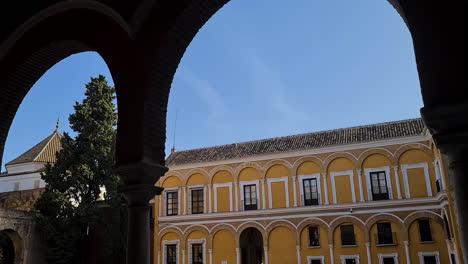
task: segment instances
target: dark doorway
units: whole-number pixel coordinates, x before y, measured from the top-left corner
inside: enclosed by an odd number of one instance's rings
[[[0,232],[0,264],[13,264],[15,259],[15,253],[13,241],[10,238],[4,231]]]
[[[261,232],[255,228],[251,227],[246,229],[241,233],[240,238],[240,242],[242,264],[261,264],[263,257],[263,238]]]

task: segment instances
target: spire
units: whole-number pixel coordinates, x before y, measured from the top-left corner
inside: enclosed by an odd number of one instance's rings
[[[56,123],[56,131],[58,131],[59,127],[59,126],[60,122],[59,124],[60,121],[58,116]]]

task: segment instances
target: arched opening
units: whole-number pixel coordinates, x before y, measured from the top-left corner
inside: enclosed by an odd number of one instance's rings
[[[240,236],[239,245],[241,249],[241,256],[242,264],[258,264],[262,263],[264,258],[263,255],[263,238],[261,232],[257,229],[253,227],[249,227],[242,232]]]
[[[0,264],[17,264],[22,263],[22,243],[21,239],[17,233],[12,230],[4,230],[0,232]]]

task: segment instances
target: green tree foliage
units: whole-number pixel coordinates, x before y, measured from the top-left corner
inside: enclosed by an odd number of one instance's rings
[[[123,200],[117,191],[120,180],[112,171],[114,159],[117,118],[115,101],[115,91],[114,87],[109,86],[104,76],[100,75],[92,79],[86,86],[85,99],[80,103],[76,102],[74,107],[75,112],[68,117],[72,130],[77,133],[75,139],[65,132],[61,139],[62,149],[57,155],[56,164],[48,164],[42,176],[47,185],[44,192],[36,204],[36,218],[37,226],[47,240],[47,257],[48,263],[86,263],[86,250],[89,246],[89,229],[100,230],[104,235],[100,242],[106,246],[102,248],[106,256],[121,259],[122,239],[122,233],[112,230],[114,226],[105,223],[105,208],[121,213]],[[122,223],[123,214],[118,213],[117,227]],[[100,197],[103,186],[106,190],[103,202]],[[121,263],[117,259],[113,261],[107,259],[106,263]]]

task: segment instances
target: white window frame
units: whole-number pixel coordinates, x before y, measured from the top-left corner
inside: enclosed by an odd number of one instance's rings
[[[440,263],[439,251],[435,251],[431,252],[418,252],[419,259],[419,263],[421,264],[425,264],[424,261],[424,257],[427,256],[435,256],[437,264],[441,264]]]
[[[244,195],[244,186],[247,185],[254,185],[256,186],[257,206],[257,210],[260,209],[260,196],[259,191],[260,193],[259,186],[259,180],[255,180],[251,181],[243,181],[239,182],[240,189],[241,195],[241,206],[242,210],[244,210],[244,206],[243,202],[245,198]]]
[[[346,264],[346,260],[349,259],[354,259],[358,262],[356,263],[359,264],[360,262],[360,258],[359,254],[355,255],[343,255],[339,256],[341,257],[341,264]]]
[[[179,264],[179,259],[180,251],[179,253],[180,246],[179,248],[180,240],[163,240],[162,244],[163,248],[162,247],[163,255],[163,264],[165,264],[167,263],[166,246],[169,245],[176,245],[176,263]]]
[[[384,258],[393,258],[395,263],[396,264],[400,263],[398,261],[398,253],[384,253],[382,254],[378,254],[379,264],[383,264]]]
[[[278,178],[271,178],[267,179],[268,189],[269,207],[271,209],[273,208],[272,193],[271,189],[272,191],[271,183],[276,182],[284,182],[285,194],[286,204],[286,208],[288,208],[290,207],[289,196],[289,181],[288,177],[280,177]]]
[[[411,198],[410,193],[407,170],[412,169],[423,168],[426,184],[427,193],[428,197],[431,197],[432,195],[431,185],[429,172],[428,163],[426,162],[427,163],[411,164],[405,164],[401,165],[401,169],[403,174],[405,190],[406,198]]]
[[[168,192],[172,192],[177,191],[178,193],[178,210],[176,215],[170,215],[172,216],[176,216],[181,215],[181,207],[180,209],[181,201],[181,188],[179,187],[171,187],[169,188],[164,188],[164,210],[163,214],[164,216],[168,216],[167,213],[167,194]]]
[[[307,256],[307,264],[310,264],[312,260],[320,260],[321,262],[321,264],[325,264],[324,256]]]
[[[441,160],[437,159],[432,163],[434,164],[434,168],[436,176],[436,180],[440,180],[441,186],[440,185],[441,191],[443,191],[445,190],[445,185],[443,177],[443,174],[440,161]]]
[[[207,194],[207,189],[206,184],[202,184],[198,185],[189,185],[185,187],[187,187],[188,197],[189,198],[188,205],[188,209],[189,209],[187,214],[192,214],[192,192],[190,191],[195,190],[203,190],[203,213],[205,214],[207,211],[206,201],[208,200],[206,198]]]
[[[350,176],[350,184],[352,195],[352,200],[354,204],[356,201],[356,197],[354,181],[354,170],[347,170],[349,171],[334,172],[330,172],[331,181],[332,183],[333,203],[336,204],[337,202],[336,188],[335,181],[335,177],[340,176]]]
[[[218,204],[218,200],[217,189],[220,188],[225,187],[229,187],[229,200],[230,212],[234,211],[233,210],[232,195],[232,182],[229,183],[213,184],[214,194],[214,212],[216,213],[218,210],[217,206]]]
[[[303,181],[305,180],[312,179],[316,179],[319,198],[318,200],[320,205],[322,204],[322,200],[321,183],[321,177],[320,173],[315,173],[317,174],[308,175],[304,175],[298,176],[299,181],[300,185],[299,187],[300,189],[301,205],[304,206],[305,206],[305,197],[303,200],[304,194]]]
[[[192,244],[202,244],[203,259],[203,263],[206,263],[206,239],[188,239],[188,254],[189,264],[191,264],[193,263],[192,258]]]
[[[369,201],[373,201],[372,192],[372,187],[370,179],[370,175],[373,171],[374,172],[384,171],[387,183],[387,190],[389,194],[389,200],[393,200],[393,194],[391,178],[390,173],[390,168],[391,167],[387,166],[386,167],[374,168],[366,168],[364,169],[366,178],[367,189]]]

